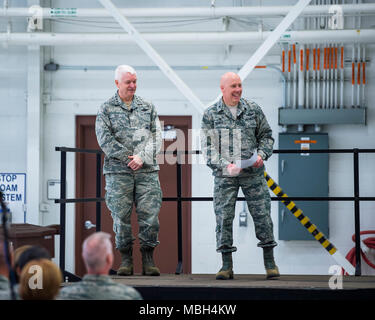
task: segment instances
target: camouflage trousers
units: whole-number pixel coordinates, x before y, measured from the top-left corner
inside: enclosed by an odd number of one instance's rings
[[[131,215],[134,203],[136,210],[137,218],[139,226],[139,238],[141,246],[156,247],[159,243],[158,239],[159,225],[159,221],[158,216],[162,201],[162,193],[159,180],[158,171],[143,173],[110,173],[105,175],[106,183],[106,203],[111,213],[113,220],[113,229],[115,233],[115,241],[117,249],[121,249],[133,243],[135,238],[132,233],[131,222]]]
[[[233,245],[233,222],[235,215],[235,206],[240,186],[247,202],[247,205],[254,222],[256,236],[259,241],[258,247],[273,247],[277,245],[274,239],[273,230],[273,225],[270,214],[270,204],[271,200],[266,182],[262,174],[233,177],[222,177],[216,176],[214,182],[214,207],[216,218],[216,239],[218,252],[233,252],[238,249]]]

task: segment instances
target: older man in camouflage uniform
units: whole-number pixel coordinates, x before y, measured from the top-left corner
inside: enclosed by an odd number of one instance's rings
[[[87,273],[80,282],[69,285],[67,285],[61,289],[57,300],[142,300],[141,296],[137,290],[129,286],[114,282],[108,275],[108,273],[112,266],[113,260],[113,252],[109,234],[104,232],[97,232],[88,237],[84,242],[82,248],[82,256],[87,269]]]
[[[111,212],[114,224],[116,246],[123,258],[117,275],[133,275],[133,260],[132,255],[134,239],[131,228],[131,215],[133,204],[135,204],[139,226],[139,238],[141,246],[143,269],[143,274],[156,276],[160,275],[160,271],[155,265],[153,259],[154,248],[159,244],[158,238],[159,226],[158,216],[162,200],[162,195],[158,173],[159,167],[156,161],[156,156],[162,145],[160,123],[154,105],[135,95],[137,76],[135,71],[131,66],[122,65],[115,70],[115,82],[118,89],[115,95],[100,107],[96,120],[96,134],[98,142],[105,155],[103,172],[106,179],[106,203]]]
[[[273,225],[270,215],[270,195],[263,175],[264,169],[263,161],[267,160],[272,154],[274,141],[271,129],[260,107],[255,103],[241,97],[242,93],[242,85],[240,77],[236,73],[229,72],[222,76],[220,86],[222,93],[222,99],[207,109],[203,115],[202,124],[202,149],[208,165],[213,171],[214,179],[214,208],[216,216],[216,229],[217,251],[222,253],[223,264],[215,279],[233,279],[232,253],[237,250],[233,243],[233,221],[235,214],[235,207],[239,186],[243,191],[248,207],[254,221],[256,235],[259,241],[258,246],[263,248],[264,262],[268,278],[279,277],[279,272],[273,258],[273,247],[277,245],[273,235]],[[236,166],[235,161],[251,158],[254,149],[258,156],[252,167],[242,169]]]

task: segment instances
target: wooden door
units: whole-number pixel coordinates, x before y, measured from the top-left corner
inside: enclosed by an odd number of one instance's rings
[[[159,237],[160,245],[156,248],[154,256],[156,265],[160,268],[161,273],[175,273],[178,260],[177,249],[177,202],[163,202],[159,215],[160,227]],[[96,182],[96,158],[95,154],[76,153],[76,198],[95,198]],[[95,202],[76,204],[75,274],[81,276],[86,272],[81,255],[81,249],[84,239],[95,231],[95,228],[85,229],[85,221],[90,221],[95,224],[96,216]],[[169,151],[180,150],[192,150],[188,138],[188,131],[191,127],[191,116],[160,116],[162,127],[167,126],[178,133],[176,139],[163,140],[163,150],[168,148]],[[160,166],[159,177],[164,197],[177,197],[177,166],[172,155],[165,159],[163,155],[158,155]],[[99,149],[95,134],[95,116],[76,116],[76,148]],[[183,273],[191,273],[191,204],[187,202],[182,205],[183,215],[182,223],[183,227],[182,241],[183,245]],[[139,250],[138,225],[134,208],[132,218],[133,235],[137,238],[134,245],[134,253],[135,273],[141,273],[141,256]],[[182,167],[182,197],[191,197],[191,166],[186,159],[185,163]],[[113,221],[105,202],[102,202],[102,230],[111,234],[114,248]],[[119,252],[115,250],[115,258],[113,269],[117,270],[121,260]],[[102,175],[102,198],[105,193],[105,179]]]

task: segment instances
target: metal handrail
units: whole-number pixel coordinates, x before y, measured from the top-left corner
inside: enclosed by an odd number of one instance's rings
[[[101,231],[101,202],[105,201],[105,198],[101,197],[101,154],[104,154],[102,150],[63,147],[56,147],[55,150],[61,152],[61,182],[60,199],[56,199],[55,202],[60,204],[60,268],[65,271],[65,235],[66,203],[96,202],[96,231]],[[66,152],[85,153],[92,153],[96,154],[96,198],[84,198],[66,199]],[[375,153],[375,149],[364,149],[354,148],[352,149],[325,149],[303,150],[288,149],[278,150],[273,150],[274,154],[295,153],[353,153],[354,196],[350,197],[288,197],[289,200],[312,201],[354,201],[355,231],[356,269],[355,273],[356,277],[361,275],[360,238],[360,201],[375,201],[375,197],[359,197],[359,153]],[[180,156],[188,154],[201,154],[201,150],[181,151],[163,151],[164,154],[172,154],[177,155],[177,197],[163,197],[162,201],[177,202],[178,226],[178,263],[176,269],[176,274],[182,273],[182,201],[213,201],[213,197],[182,197],[182,165],[180,162]],[[271,201],[279,201],[286,200],[281,197],[271,197]],[[245,201],[245,197],[238,197],[236,201]]]

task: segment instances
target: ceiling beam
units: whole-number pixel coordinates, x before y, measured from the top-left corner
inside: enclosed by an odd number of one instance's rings
[[[114,18],[121,26],[125,31],[127,31],[132,38],[138,45],[153,61],[170,80],[177,88],[186,98],[200,114],[203,114],[205,107],[201,101],[177,74],[173,70],[157,52],[142,36],[122,14],[120,10],[116,8],[110,0],[98,0],[111,14]]]
[[[311,0],[299,0],[295,6],[293,6],[289,13],[283,19],[279,25],[269,35],[266,39],[258,48],[255,52],[239,71],[238,74],[243,82],[247,77],[253,70],[255,67],[268,52],[273,46],[273,45],[279,41],[281,37],[284,33],[301,13]],[[211,105],[217,101],[221,98],[221,94],[213,101],[208,105]]]

